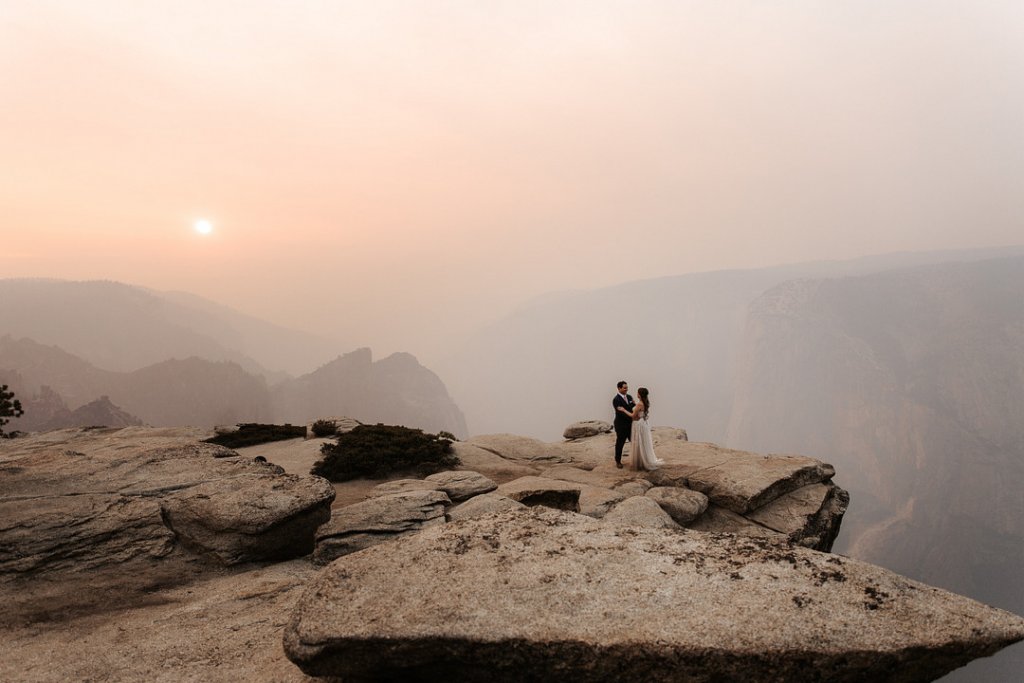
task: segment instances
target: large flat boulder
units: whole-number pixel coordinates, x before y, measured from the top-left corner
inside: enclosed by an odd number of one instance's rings
[[[250,561],[290,559],[311,553],[314,548],[313,537],[318,527],[331,517],[330,507],[336,493],[328,480],[319,477],[287,475],[268,476],[261,473],[251,474],[206,482],[169,495],[162,499],[160,506],[165,523],[185,545],[198,552],[215,557],[221,564],[230,565]]]
[[[815,459],[796,455],[774,455],[762,456],[751,453],[735,452],[729,459],[719,464],[692,472],[686,477],[686,483],[689,488],[702,492],[714,503],[738,513],[743,514],[759,508],[785,494],[807,485],[829,480],[835,473],[833,467]]]
[[[315,477],[282,475],[277,468],[251,461],[224,447],[198,441],[213,434],[208,430],[132,427],[93,429],[64,429],[0,442],[0,575],[112,569],[135,559],[149,560],[168,556],[175,550],[197,551],[225,562],[278,559],[312,551],[314,527],[326,519],[334,492],[328,481]]]
[[[541,466],[562,463],[570,463],[571,459],[562,453],[558,445],[550,444],[532,438],[509,434],[474,435],[467,443],[487,450],[507,460]]]
[[[480,473],[499,483],[524,476],[537,475],[540,471],[540,467],[532,465],[527,461],[505,458],[493,449],[483,447],[466,442],[452,442],[452,448],[454,453],[459,459],[463,468]]]
[[[626,493],[610,489],[582,484],[580,488],[579,507],[578,513],[599,519],[603,517],[619,503],[629,497]]]
[[[604,523],[608,525],[630,528],[665,529],[675,530],[680,528],[679,524],[653,499],[642,496],[634,496],[624,500],[603,516]]]
[[[418,479],[397,479],[374,486],[369,493],[369,497],[375,497],[384,496],[412,491],[435,491],[440,490],[440,486],[436,483]]]
[[[831,483],[817,483],[803,487],[779,497],[766,505],[747,514],[748,519],[761,525],[787,535],[791,540],[807,547],[825,551],[830,550],[839,530],[841,522],[849,503],[849,493]]]
[[[460,470],[441,472],[428,476],[424,479],[428,484],[436,485],[438,489],[445,492],[453,502],[461,501],[495,490],[498,485],[491,479],[477,472]]]
[[[671,487],[653,487],[644,494],[655,501],[675,521],[681,525],[689,524],[701,516],[707,508],[709,503],[708,498],[702,493],[683,488]]]
[[[158,500],[108,493],[86,493],[78,495],[43,497],[33,500],[0,500],[0,574],[34,574],[41,571],[81,572],[109,565],[116,566],[136,558],[158,558],[166,556],[174,549],[176,542],[175,534],[160,521],[160,506]]]
[[[534,506],[539,505],[569,511],[578,512],[580,505],[581,485],[563,481],[533,476],[527,476],[503,484],[496,489],[497,493],[528,506]]]
[[[448,516],[451,521],[475,518],[515,509],[526,509],[525,505],[497,493],[489,493],[472,498],[465,502],[450,509]]]
[[[613,427],[610,423],[600,420],[587,420],[573,423],[566,427],[563,433],[563,438],[570,440],[584,438],[594,436],[611,432]]]
[[[297,603],[284,635],[285,654],[307,674],[356,680],[565,681],[833,681],[839,683],[878,681],[909,683],[934,680],[953,669],[1024,638],[1023,618],[899,576],[876,566],[779,542],[731,535],[613,527],[579,515],[537,508],[453,523],[339,559],[312,580]]]
[[[337,558],[404,535],[416,533],[432,525],[445,523],[445,508],[452,503],[444,492],[431,490],[408,490],[396,493],[374,497],[362,502],[336,509],[330,517],[330,521],[319,528],[316,533],[316,545],[313,557],[315,563],[325,564]]]

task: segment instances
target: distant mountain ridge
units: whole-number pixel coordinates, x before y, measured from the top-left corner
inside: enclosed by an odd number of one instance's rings
[[[171,358],[197,357],[235,362],[247,371],[277,382],[291,373],[305,372],[335,355],[342,342],[286,328],[238,312],[194,295],[181,292],[163,292],[111,281],[75,281],[28,279],[1,279],[0,284],[0,334],[31,338],[43,344],[55,345],[103,369],[128,372]]]
[[[373,422],[382,421],[466,436],[466,421],[438,377],[408,354],[397,354],[373,363],[369,349],[362,349],[338,358],[306,376],[272,385],[231,361],[212,361],[195,357],[167,360],[126,373],[101,370],[59,348],[6,336],[0,338],[0,381],[10,384],[25,406],[25,415],[11,422],[11,429],[31,431],[78,425],[90,415],[102,415],[102,397],[114,405],[107,413],[111,422],[138,420],[154,426],[210,426],[243,422],[289,421],[299,424],[321,417],[342,414]]]

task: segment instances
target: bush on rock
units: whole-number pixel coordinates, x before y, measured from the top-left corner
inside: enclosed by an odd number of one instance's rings
[[[397,472],[414,471],[421,477],[457,466],[459,461],[452,451],[451,441],[438,435],[426,433],[419,429],[379,424],[375,425],[359,425],[349,432],[338,435],[337,443],[325,443],[321,448],[322,458],[312,467],[312,474],[324,477],[332,481],[346,481],[362,477],[371,478],[382,478]]]
[[[295,426],[289,424],[283,425],[247,423],[238,425],[238,431],[220,434],[205,441],[211,443],[234,449],[275,441],[306,437],[306,429],[305,425]]]

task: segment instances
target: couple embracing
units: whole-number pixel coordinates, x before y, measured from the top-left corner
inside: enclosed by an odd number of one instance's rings
[[[649,389],[642,387],[638,389],[639,403],[635,403],[633,398],[628,393],[628,384],[625,380],[617,383],[618,392],[613,399],[612,405],[615,411],[614,427],[616,432],[615,461],[617,468],[622,468],[622,453],[624,445],[628,439],[631,443],[630,469],[635,471],[644,470],[653,470],[663,463],[656,458],[648,417],[650,409]]]

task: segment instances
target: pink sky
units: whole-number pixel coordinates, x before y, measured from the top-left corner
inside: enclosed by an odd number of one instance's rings
[[[989,246],[1024,242],[1024,5],[1017,2],[486,2],[91,2],[0,3],[0,277],[100,278],[193,292],[285,324],[331,333],[381,351],[430,351],[439,318],[454,335],[541,293],[686,272],[905,250]],[[201,238],[191,227],[202,216],[214,222],[214,234]]]

